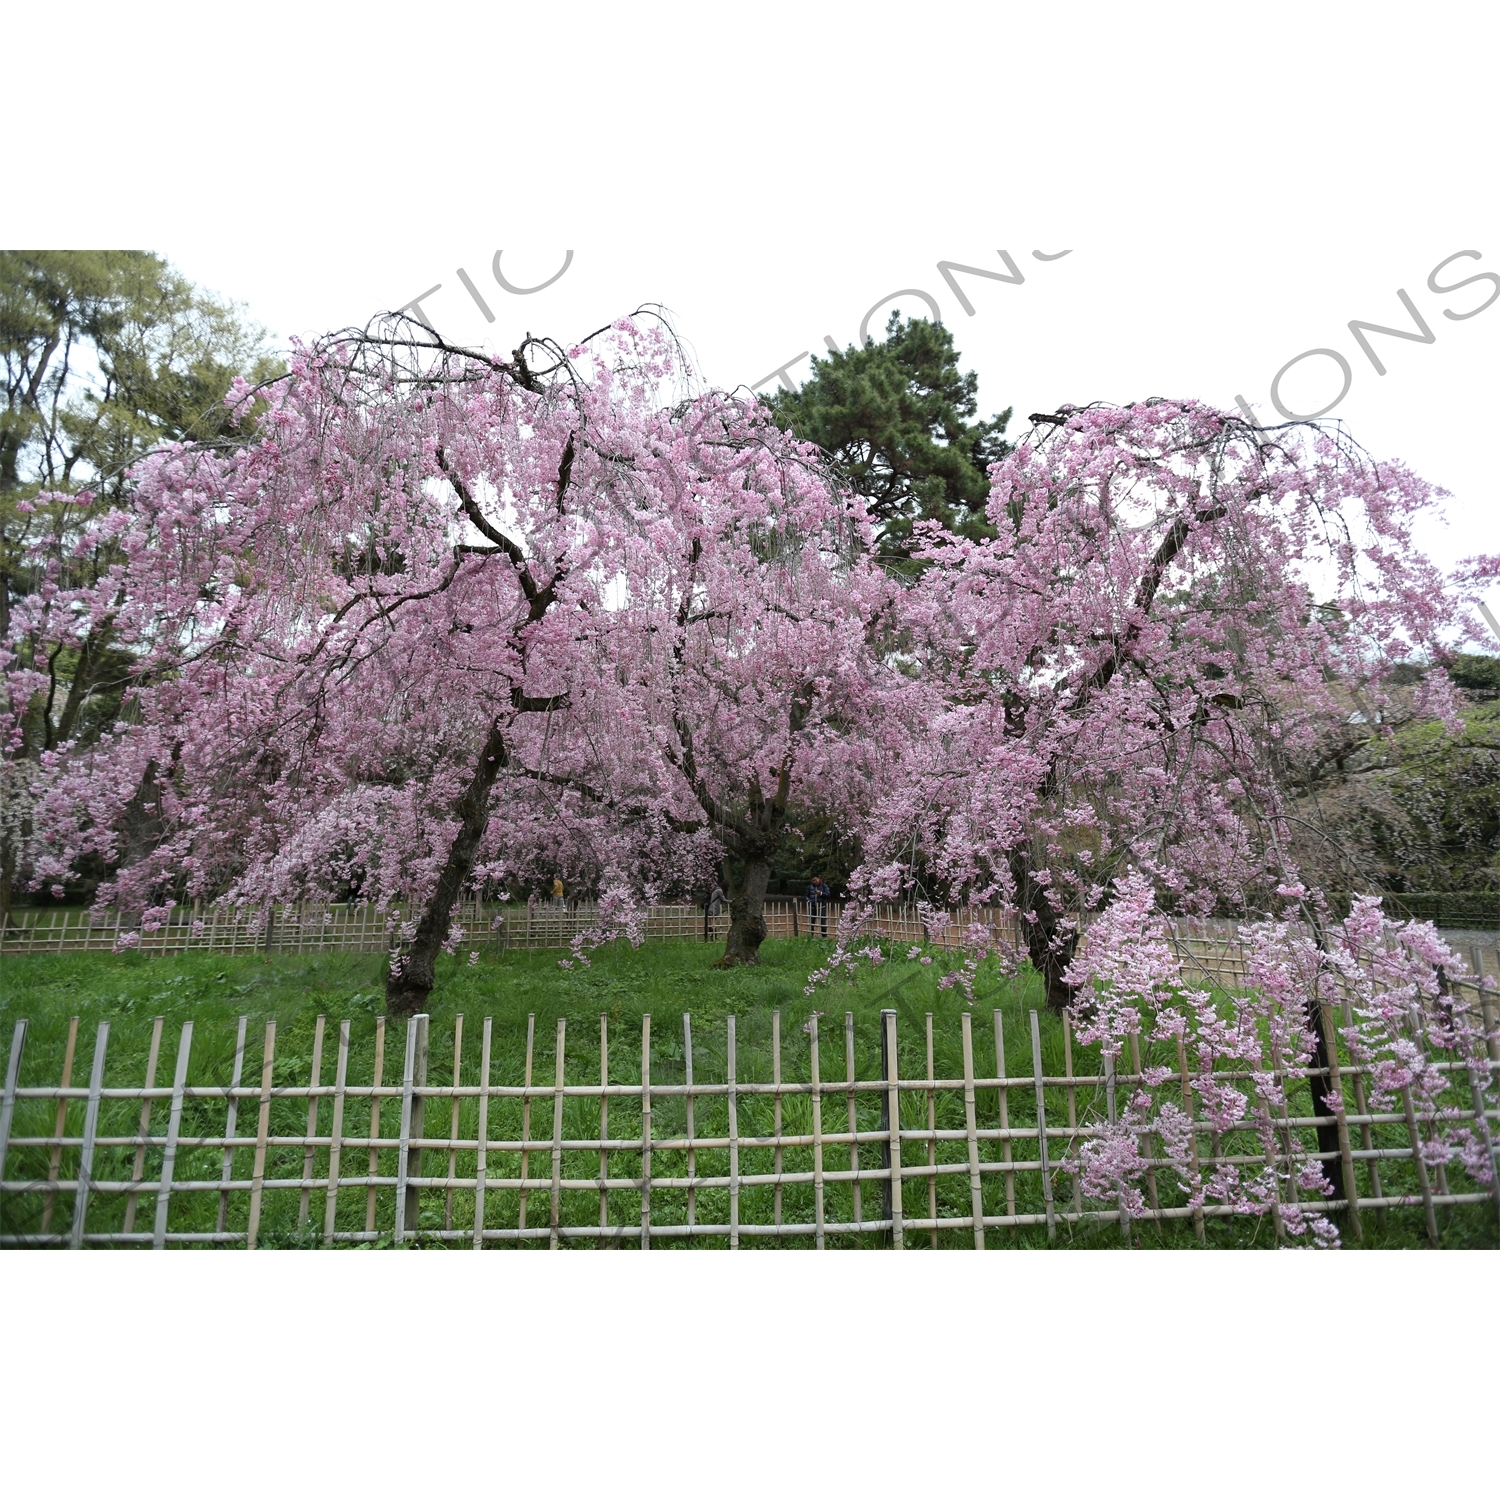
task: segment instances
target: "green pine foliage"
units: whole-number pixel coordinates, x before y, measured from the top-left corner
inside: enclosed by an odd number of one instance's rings
[[[853,346],[813,361],[813,375],[796,391],[779,391],[766,399],[779,426],[821,447],[850,486],[867,500],[887,556],[899,565],[911,555],[915,523],[931,519],[971,538],[991,534],[984,513],[989,487],[987,468],[1011,451],[1003,436],[1013,411],[1009,408],[993,418],[977,421],[977,375],[960,370],[951,332],[940,324],[914,318],[902,324],[899,309],[891,314],[882,344],[869,339],[862,350]]]
[[[115,497],[130,462],[161,441],[215,439],[231,429],[223,399],[237,374],[259,381],[280,369],[264,348],[264,331],[244,318],[243,309],[201,291],[157,255],[139,251],[0,251],[0,359],[3,363],[6,403],[0,414],[0,506],[45,490],[75,491],[85,486]]]

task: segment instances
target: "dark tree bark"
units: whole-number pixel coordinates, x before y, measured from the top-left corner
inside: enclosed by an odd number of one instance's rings
[[[752,775],[747,786],[747,811],[735,817],[713,798],[694,771],[689,777],[705,811],[719,830],[726,849],[744,862],[744,875],[738,883],[732,883],[729,891],[731,920],[725,951],[714,967],[725,968],[758,963],[759,949],[767,934],[764,905],[773,860],[785,841],[793,752],[789,749],[778,771],[776,790],[769,799],[764,796],[758,777]],[[794,707],[790,722],[794,733],[801,728],[807,710],[801,703]],[[684,769],[692,767],[691,736],[684,739]]]
[[[1308,1081],[1312,1099],[1314,1116],[1319,1120],[1316,1132],[1319,1153],[1333,1152],[1332,1156],[1323,1158],[1318,1164],[1336,1199],[1345,1197],[1344,1176],[1336,1111],[1327,1103],[1326,1096],[1332,1087],[1329,1055],[1320,1013],[1320,1002],[1314,997],[1309,997],[1306,1007],[1308,1025],[1314,1038],[1314,1046],[1310,1066],[1313,1071]]]
[[[1308,1083],[1315,1117],[1320,1121],[1316,1128],[1319,1153],[1332,1152],[1333,1156],[1322,1159],[1319,1164],[1324,1178],[1337,1198],[1346,1196],[1336,1111],[1327,1103],[1326,1095],[1332,1088],[1332,1072],[1320,1002],[1316,994],[1310,994],[1305,1001],[1306,1022],[1314,1040]],[[1321,915],[1311,903],[1303,902],[1303,916],[1311,928],[1318,951],[1326,952],[1327,944]]]
[[[764,913],[764,904],[771,871],[770,859],[766,857],[751,857],[746,859],[744,877],[731,887],[729,903],[731,922],[727,936],[725,952],[715,966],[724,968],[758,963],[759,948],[768,933]]]
[[[411,1016],[424,1011],[435,982],[435,962],[450,929],[453,909],[473,868],[479,844],[489,825],[491,788],[507,760],[501,725],[498,721],[492,725],[474,773],[455,810],[461,821],[435,888],[422,914],[414,940],[403,957],[400,973],[387,977],[386,1010],[391,1016]]]
[[[496,778],[509,762],[504,736],[512,717],[506,716],[493,720],[473,775],[454,810],[461,823],[399,971],[387,978],[386,1005],[388,1015],[409,1016],[423,1012],[435,983],[436,961],[451,928],[453,910],[468,879],[489,822],[491,795]],[[462,552],[501,554],[514,568],[528,609],[511,634],[519,649],[523,674],[527,657],[526,628],[541,620],[556,601],[556,592],[564,577],[565,564],[559,559],[549,583],[539,586],[519,544],[489,523],[459,476],[450,469],[440,448],[436,460],[452,483],[468,518],[489,543],[487,548],[463,547]],[[568,704],[566,695],[556,698],[531,698],[519,684],[511,692],[512,714],[545,711]],[[570,434],[560,464],[556,504],[561,512],[568,486],[575,448]]]
[[[1078,940],[1077,931],[1063,928],[1061,916],[1051,902],[1048,889],[1033,881],[1028,851],[1013,852],[1010,863],[1016,892],[1016,903],[1030,963],[1043,980],[1047,1008],[1057,1014],[1071,1008],[1078,992],[1063,977],[1075,954]]]
[[[1062,926],[1062,917],[1050,900],[1049,889],[1033,880],[1032,851],[1028,844],[1010,852],[1009,863],[1015,889],[1015,899],[1030,961],[1043,980],[1048,1009],[1058,1014],[1072,1007],[1077,991],[1062,978],[1077,951],[1078,933]],[[1136,585],[1131,623],[1111,640],[1096,664],[1075,684],[1070,712],[1080,716],[1091,700],[1107,689],[1119,671],[1131,661],[1132,649],[1148,620],[1165,574],[1195,530],[1225,516],[1225,507],[1215,504],[1178,519],[1170,527]],[[1028,704],[1018,696],[1005,702],[1006,736],[1024,739],[1028,731]],[[1064,769],[1054,757],[1040,786],[1041,800],[1048,804],[1064,794]],[[1061,419],[1042,416],[1036,420],[1057,421]]]
[[[738,884],[729,883],[731,921],[725,951],[714,967],[725,968],[758,963],[758,950],[766,935],[764,904],[772,862],[784,843],[791,777],[795,761],[795,749],[788,747],[777,770],[776,790],[766,798],[757,773],[751,772],[746,785],[746,812],[734,813],[716,798],[697,767],[694,737],[690,726],[680,713],[674,716],[679,748],[675,760],[711,826],[717,832],[727,853],[744,861],[745,875]],[[805,686],[789,707],[788,724],[793,737],[802,731],[809,710],[811,689]],[[686,602],[679,616],[679,625],[686,625]],[[677,648],[680,660],[681,639]]]

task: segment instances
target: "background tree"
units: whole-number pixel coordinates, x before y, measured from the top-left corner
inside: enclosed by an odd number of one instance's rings
[[[129,466],[156,443],[179,440],[211,441],[226,435],[230,419],[223,401],[234,377],[265,378],[277,368],[263,346],[263,330],[244,321],[240,309],[203,293],[156,255],[135,251],[42,252],[0,251],[0,355],[6,400],[0,415],[0,637],[20,673],[10,684],[28,697],[9,706],[18,727],[6,745],[0,817],[0,924],[9,910],[18,844],[29,816],[26,766],[65,740],[96,735],[116,720],[129,657],[114,642],[111,610],[99,610],[82,632],[58,610],[33,615],[34,630],[10,637],[13,606],[39,589],[67,591],[96,583],[121,561],[108,530],[89,529],[93,544],[79,547],[90,516],[124,501]],[[92,493],[93,508],[67,499]]]
[[[607,655],[610,678],[623,686],[617,717],[636,726],[633,740],[651,753],[625,763],[639,790],[615,793],[617,805],[640,802],[651,787],[683,833],[705,831],[719,844],[731,918],[723,964],[755,963],[766,932],[764,901],[774,867],[792,842],[793,819],[838,816],[847,826],[857,819],[881,770],[902,678],[884,665],[873,643],[893,598],[893,586],[873,564],[868,521],[857,497],[836,491],[812,452],[777,429],[760,408],[712,393],[678,417],[678,442],[653,456],[661,519],[649,534],[628,541],[628,601],[615,613]]]
[[[796,391],[779,390],[766,400],[777,423],[823,451],[849,486],[863,497],[874,522],[882,557],[909,568],[915,523],[933,519],[952,533],[975,538],[991,534],[984,512],[989,490],[988,467],[1011,451],[1003,436],[1012,413],[1010,408],[988,420],[972,421],[977,412],[977,375],[960,371],[951,333],[941,324],[916,319],[901,323],[899,308],[890,315],[884,342],[830,352],[826,359],[813,358],[813,375]]]
[[[1321,758],[1302,767],[1302,858],[1334,890],[1374,888],[1399,895],[1416,892],[1478,897],[1500,889],[1500,657],[1460,652],[1442,666],[1407,661],[1396,668],[1392,679],[1405,690],[1384,714],[1370,715],[1353,706],[1340,735],[1331,739]],[[1422,684],[1430,672],[1445,672],[1461,693],[1461,730],[1418,709]]]

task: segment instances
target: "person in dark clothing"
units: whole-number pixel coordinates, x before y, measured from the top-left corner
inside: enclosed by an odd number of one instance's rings
[[[808,934],[813,936],[815,927],[821,919],[821,936],[827,937],[827,904],[831,895],[831,890],[821,876],[816,876],[809,884],[806,891],[806,898],[808,914]]]

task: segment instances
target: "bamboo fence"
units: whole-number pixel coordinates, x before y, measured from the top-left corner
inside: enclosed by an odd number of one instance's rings
[[[301,902],[264,909],[198,903],[173,908],[167,920],[147,930],[126,921],[120,912],[56,908],[14,910],[0,936],[0,951],[11,953],[113,951],[124,937],[135,952],[176,953],[191,951],[291,953],[330,951],[388,951],[399,946],[407,912],[399,906],[383,912],[370,905]],[[516,906],[465,900],[454,913],[468,947],[566,949],[577,935],[595,929],[599,920],[597,904]],[[723,941],[730,925],[727,910],[710,917],[700,905],[659,905],[648,909],[644,926],[646,940],[685,939]],[[806,902],[772,900],[765,907],[768,935],[776,939],[807,935],[836,936],[842,908],[837,902],[810,911]],[[876,924],[909,941],[924,941],[923,928],[914,908],[881,907]],[[959,929],[986,913],[954,913],[948,943],[956,942]]]
[[[812,1016],[788,1058],[776,1012],[768,1057],[758,1038],[741,1059],[733,1015],[720,1036],[695,1041],[691,1016],[683,1016],[681,1038],[653,1039],[651,1016],[642,1018],[638,1061],[610,1038],[609,1017],[600,1016],[597,1051],[559,1020],[549,1049],[528,1017],[521,1077],[494,1078],[494,1018],[484,1017],[477,1060],[456,1017],[450,1067],[425,1015],[405,1023],[398,1077],[385,1078],[387,1022],[374,1019],[373,1068],[351,1077],[352,1022],[317,1019],[310,1057],[279,1058],[274,1020],[254,1050],[241,1016],[233,1049],[193,1072],[194,1022],[183,1023],[167,1080],[158,1078],[164,1020],[155,1018],[143,1083],[119,1087],[106,1070],[110,1023],[98,1025],[85,1084],[75,1082],[78,1019],[71,1025],[59,1084],[26,1079],[27,1020],[15,1022],[0,1105],[0,1247],[344,1245],[728,1245],[771,1241],[827,1248],[860,1244],[1005,1246],[1019,1230],[1044,1228],[1049,1242],[1087,1222],[1117,1222],[1128,1245],[1133,1223],[1190,1220],[1200,1240],[1207,1220],[1239,1212],[1225,1201],[1190,1207],[1158,1142],[1143,1137],[1149,1207],[1137,1214],[1083,1197],[1070,1170],[1082,1146],[1112,1122],[1142,1072],[1138,1048],[1127,1071],[1086,1071],[1064,1017],[1062,1046],[1044,1049],[1037,1011],[1014,1015],[1009,1058],[1004,1015],[994,1011],[992,1042],[965,1011],[958,1036],[942,1035],[945,1069],[961,1058],[960,1076],[938,1076],[929,1015],[923,1070],[902,1077],[895,1010],[881,1012],[875,1047],[846,1014],[842,1050]],[[1469,1104],[1383,1113],[1366,1109],[1363,1067],[1343,1056],[1320,1078],[1355,1107],[1337,1117],[1338,1148],[1318,1149],[1318,1116],[1283,1111],[1271,1156],[1253,1118],[1220,1132],[1195,1119],[1194,1149],[1206,1175],[1225,1164],[1275,1166],[1280,1196],[1266,1216],[1280,1237],[1287,1205],[1297,1201],[1297,1162],[1335,1161],[1353,1198],[1313,1199],[1321,1210],[1344,1210],[1348,1234],[1361,1236],[1361,1214],[1420,1209],[1430,1238],[1439,1240],[1439,1214],[1460,1204],[1500,1204],[1500,1173],[1486,1186],[1423,1154],[1439,1124],[1464,1124],[1492,1143],[1500,1116],[1482,1106],[1485,1081],[1455,1056],[1430,1053]],[[1307,1098],[1308,1069],[1282,1069],[1294,1108]],[[1178,1043],[1180,1102],[1193,1113],[1192,1073]],[[1483,990],[1487,1029],[1495,1031],[1494,991]],[[1324,1010],[1325,1035],[1336,1039],[1337,1006]],[[1426,1030],[1414,1017],[1412,1035],[1426,1048]]]
[[[337,951],[387,952],[400,947],[404,910],[381,912],[371,906],[303,903],[264,910],[207,905],[174,908],[169,921],[151,931],[140,930],[131,950],[159,954],[197,951],[286,954]],[[598,926],[596,905],[524,907],[466,901],[455,912],[465,949],[566,949],[576,937]],[[126,932],[120,913],[47,908],[12,911],[9,926],[0,931],[0,954],[115,951]],[[1012,945],[1020,941],[1014,920],[988,908],[946,912],[946,926],[933,938],[915,906],[877,906],[862,930],[870,938],[956,949],[974,924],[996,927]],[[1246,978],[1235,920],[1193,919],[1176,923],[1177,947],[1190,969],[1211,983],[1232,988]],[[711,917],[698,905],[661,905],[648,909],[644,926],[645,940],[724,941],[730,924],[727,912]],[[844,908],[837,902],[818,907],[790,900],[766,902],[767,936],[775,939],[836,937]],[[1460,945],[1474,973],[1500,978],[1500,933],[1469,933],[1449,938]]]

